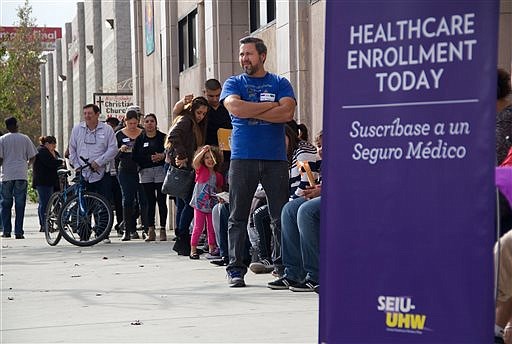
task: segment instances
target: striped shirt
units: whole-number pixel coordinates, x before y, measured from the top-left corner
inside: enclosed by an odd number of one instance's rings
[[[318,156],[316,147],[306,141],[299,141],[297,149],[293,152],[291,164],[289,169],[290,179],[289,181],[290,185],[290,199],[291,199],[303,196],[303,191],[309,186],[309,182],[305,172],[301,174],[297,165],[297,161],[307,161],[316,180],[318,180],[320,170],[321,158]]]

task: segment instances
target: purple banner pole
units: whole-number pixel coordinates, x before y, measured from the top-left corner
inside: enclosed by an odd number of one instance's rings
[[[498,1],[410,1],[328,1],[326,11],[326,53],[324,119],[324,147],[321,255],[320,343],[492,343],[494,326],[492,246],[494,241],[494,187],[495,125]]]

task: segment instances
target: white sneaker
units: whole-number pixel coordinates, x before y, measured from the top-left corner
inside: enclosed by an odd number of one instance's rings
[[[256,262],[251,263],[249,267],[249,268],[252,272],[256,274],[269,273],[273,271],[274,269],[274,265],[266,259],[263,259],[263,260]]]
[[[104,239],[103,238],[103,243],[108,244],[112,243],[110,242],[112,241],[108,238]]]

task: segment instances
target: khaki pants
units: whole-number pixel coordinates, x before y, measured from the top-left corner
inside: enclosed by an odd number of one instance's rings
[[[497,267],[498,277],[498,287],[497,300],[501,302],[505,302],[512,297],[512,230],[501,237],[500,240],[501,247],[500,248],[501,253],[499,254],[499,266]],[[498,262],[498,249],[496,244],[494,251],[495,257],[495,262]]]

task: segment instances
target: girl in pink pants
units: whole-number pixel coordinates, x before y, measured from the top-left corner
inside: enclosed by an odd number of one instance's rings
[[[190,205],[194,208],[194,225],[191,240],[191,248],[190,259],[199,259],[197,252],[197,245],[205,223],[207,224],[208,244],[210,253],[214,252],[217,246],[216,244],[211,212],[217,201],[216,193],[221,191],[223,183],[223,176],[216,170],[222,158],[219,150],[214,147],[207,145],[198,149],[194,157],[192,164],[196,172],[195,185]]]

